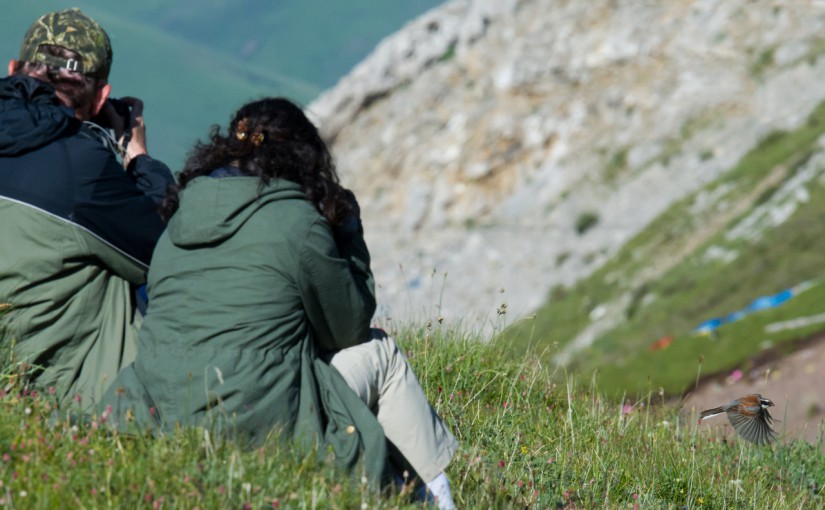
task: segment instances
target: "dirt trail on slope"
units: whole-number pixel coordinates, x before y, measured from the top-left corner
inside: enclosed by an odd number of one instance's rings
[[[780,433],[781,441],[804,439],[816,445],[825,435],[825,333],[821,333],[801,343],[794,352],[780,356],[771,356],[756,362],[748,373],[734,372],[726,376],[707,379],[685,397],[682,407],[685,413],[698,415],[701,410],[718,406],[749,393],[759,393],[776,403],[770,410],[773,417],[781,422],[774,422],[774,429]],[[707,430],[722,428],[726,435],[735,434],[725,416],[718,416],[703,423],[700,427]],[[825,439],[820,444],[825,452]]]

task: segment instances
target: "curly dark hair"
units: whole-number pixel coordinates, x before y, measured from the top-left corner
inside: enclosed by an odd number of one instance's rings
[[[225,167],[237,168],[242,174],[259,177],[263,186],[274,178],[286,179],[299,184],[311,202],[332,226],[340,225],[352,208],[346,190],[340,185],[332,156],[314,124],[308,119],[301,108],[286,98],[266,98],[243,105],[234,115],[226,135],[221,134],[220,126],[212,126],[208,143],[199,141],[191,151],[175,186],[171,186],[161,207],[161,213],[167,221],[179,207],[178,194],[191,180],[199,176],[208,175],[215,170]]]

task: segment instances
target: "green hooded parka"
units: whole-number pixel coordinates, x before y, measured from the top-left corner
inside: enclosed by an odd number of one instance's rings
[[[180,193],[180,207],[171,219],[154,252],[148,278],[149,308],[140,331],[137,359],[121,373],[103,400],[122,429],[137,426],[168,430],[178,424],[207,427],[242,436],[258,445],[274,430],[307,445],[332,446],[337,463],[351,468],[361,459],[365,470],[374,480],[383,474],[386,447],[382,429],[369,408],[357,397],[337,371],[321,359],[321,353],[356,345],[369,339],[370,322],[375,309],[374,284],[369,265],[369,254],[361,232],[337,236],[295,182],[277,179],[263,185],[258,177],[197,177]]]

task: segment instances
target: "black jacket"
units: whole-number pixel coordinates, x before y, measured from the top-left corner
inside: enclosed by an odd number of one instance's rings
[[[114,154],[101,140],[100,130],[93,125],[75,119],[71,110],[60,105],[50,84],[24,76],[13,76],[0,80],[0,199],[15,200],[60,217],[88,230],[116,248],[148,265],[155,244],[164,227],[156,209],[173,177],[166,165],[147,156],[140,156],[134,159],[128,170],[124,170]]]

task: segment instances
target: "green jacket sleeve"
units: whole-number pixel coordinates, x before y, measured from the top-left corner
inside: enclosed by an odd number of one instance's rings
[[[362,235],[358,233],[336,241],[328,225],[320,218],[311,225],[301,252],[299,285],[303,303],[317,343],[323,350],[338,350],[359,344],[369,339],[370,322],[376,307],[373,278],[369,265],[369,253]]]

